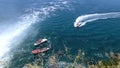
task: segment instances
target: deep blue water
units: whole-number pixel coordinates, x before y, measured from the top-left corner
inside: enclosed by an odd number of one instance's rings
[[[120,12],[120,1],[118,0],[92,0],[91,1],[85,0],[51,0],[43,0],[45,1],[39,0],[13,0],[9,1],[5,0],[0,0],[0,33],[1,33],[5,32],[2,30],[8,29],[19,21],[21,21],[20,17],[27,14],[33,14],[34,11],[39,12],[41,13],[38,16],[39,21],[37,21],[24,30],[18,37],[17,35],[17,41],[14,37],[15,42],[19,42],[20,39],[22,41],[18,44],[13,44],[9,47],[13,47],[11,49],[11,53],[13,56],[11,59],[11,64],[10,68],[20,68],[25,64],[23,63],[28,63],[34,61],[33,55],[31,54],[31,50],[35,49],[35,46],[34,48],[33,43],[37,40],[42,37],[42,38],[46,37],[47,38],[51,41],[52,45],[52,49],[53,48],[57,50],[62,49],[64,46],[65,43],[73,52],[73,54],[78,51],[77,50],[81,49],[85,51],[87,56],[92,57],[90,58],[97,57],[94,59],[102,59],[104,54],[104,52],[114,51],[116,52],[120,52],[120,36],[119,38],[120,34],[120,18],[106,19],[102,20],[98,20],[91,22],[87,23],[85,26],[78,28],[76,28],[73,26],[74,22],[78,16],[87,14],[98,13],[116,12]],[[24,23],[26,24],[26,21],[21,23],[25,24]],[[44,10],[40,10],[43,8],[45,8]],[[35,19],[31,19],[30,21],[34,20]]]

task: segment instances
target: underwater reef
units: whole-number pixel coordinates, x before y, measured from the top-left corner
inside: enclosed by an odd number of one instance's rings
[[[23,68],[120,68],[120,53],[115,53],[111,51],[110,53],[105,52],[105,58],[108,58],[105,60],[87,60],[87,62],[85,56],[86,56],[84,51],[82,50],[78,50],[78,53],[76,55],[72,55],[70,52],[70,48],[69,48],[66,46],[64,46],[64,50],[58,50],[56,53],[54,49],[51,50],[49,54],[48,52],[47,55],[44,53],[42,53],[35,55],[35,59],[34,62],[29,63],[24,65]]]

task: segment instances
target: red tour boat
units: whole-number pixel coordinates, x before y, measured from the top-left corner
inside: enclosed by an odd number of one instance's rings
[[[39,49],[33,50],[32,53],[35,54],[42,53],[47,51],[51,48],[45,47],[41,49]]]

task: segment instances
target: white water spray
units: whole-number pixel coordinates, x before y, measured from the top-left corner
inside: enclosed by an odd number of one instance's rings
[[[105,19],[112,18],[116,18],[120,17],[120,12],[113,12],[109,13],[98,13],[100,14],[97,13],[93,14],[89,14],[80,16],[76,19],[74,23],[74,27],[81,27],[85,25],[86,23],[90,22],[101,19]]]
[[[14,26],[6,28],[6,30],[1,33],[0,36],[0,61],[9,61],[10,58],[9,55],[7,55],[9,52],[11,47],[13,47],[15,46],[10,44],[17,43],[14,41],[18,40],[19,43],[19,39],[16,38],[20,38],[24,37],[20,34],[24,33],[25,30],[33,24],[39,21],[44,19],[45,18],[47,14],[49,14],[50,11],[54,11],[49,9],[52,7],[49,7],[45,9],[44,10],[42,9],[39,11],[38,12],[34,11],[32,11],[34,12],[30,14],[26,14],[21,17],[20,21],[16,22],[17,23],[12,25]],[[42,17],[39,18],[39,14],[40,16],[42,13]],[[1,67],[0,65],[0,68],[3,68],[3,66]]]
[[[61,4],[56,6],[56,3],[52,3],[55,5],[51,6],[43,7],[36,11],[32,11],[32,13],[23,15],[22,17],[21,15],[21,19],[14,24],[13,25],[12,27],[7,27],[7,29],[3,29],[5,30],[0,34],[0,49],[1,47],[0,52],[0,61],[9,61],[10,59],[8,52],[9,53],[10,52],[10,48],[15,46],[10,44],[17,43],[14,41],[18,41],[19,43],[19,38],[20,38],[24,37],[22,35],[25,31],[26,30],[33,24],[39,21],[42,21],[43,20],[50,15],[50,13],[55,11],[57,9],[61,9],[61,6],[60,6],[62,3]],[[5,65],[0,65],[0,68],[3,68],[4,66]],[[16,38],[17,36],[17,40]]]

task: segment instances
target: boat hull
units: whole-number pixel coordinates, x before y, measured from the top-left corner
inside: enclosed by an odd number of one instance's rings
[[[49,50],[51,48],[44,48],[40,49],[37,49],[32,51],[32,54],[36,54],[45,52]]]
[[[47,39],[40,39],[40,41],[38,41],[35,43],[33,44],[36,46],[37,46],[43,43],[47,42]]]

